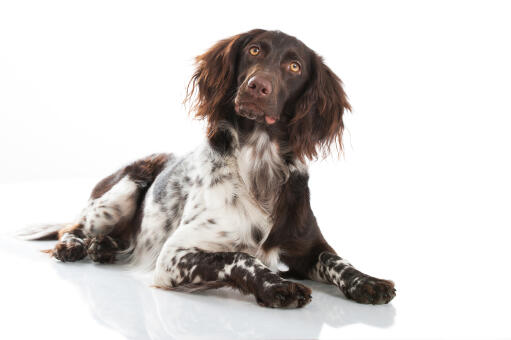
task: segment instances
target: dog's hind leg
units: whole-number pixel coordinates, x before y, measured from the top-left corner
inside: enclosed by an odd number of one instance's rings
[[[50,255],[63,262],[74,262],[83,259],[87,255],[85,235],[84,236],[82,225],[78,223],[63,228],[58,231],[58,242],[53,249],[46,250],[42,251],[50,254]]]
[[[130,238],[136,231],[137,226],[136,222],[145,193],[156,177],[173,156],[165,154],[157,154],[137,161],[123,168],[99,182],[93,190],[87,206],[82,212],[76,224],[58,231],[59,241],[54,249],[47,251],[54,257],[64,262],[80,260],[88,255],[94,261],[104,263],[114,262],[116,252],[126,246]]]

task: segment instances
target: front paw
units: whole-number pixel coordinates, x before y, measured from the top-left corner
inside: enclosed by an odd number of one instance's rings
[[[285,307],[290,308],[299,308],[304,306],[311,301],[311,289],[301,284],[289,281],[283,281],[278,283],[264,283],[260,293],[255,296],[259,305],[274,308],[281,308]]]
[[[377,304],[386,304],[394,298],[396,294],[396,290],[392,281],[388,280],[383,280],[368,276],[354,277],[348,285],[342,288],[342,290],[347,298],[351,299],[359,303],[370,304],[376,305]]]

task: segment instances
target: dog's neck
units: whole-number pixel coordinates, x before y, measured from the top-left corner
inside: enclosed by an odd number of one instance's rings
[[[252,195],[265,210],[271,213],[271,208],[275,202],[280,192],[280,188],[285,182],[289,175],[289,171],[288,166],[280,154],[279,145],[276,141],[272,141],[267,131],[264,129],[257,127],[247,136],[241,136],[239,151],[236,154],[236,158],[240,176],[243,181]]]
[[[229,119],[222,120],[217,125],[214,133],[209,139],[210,146],[223,157],[234,157],[237,165],[240,177],[253,197],[266,211],[271,212],[273,205],[276,201],[283,185],[289,177],[290,172],[295,171],[306,172],[306,165],[297,159],[292,152],[288,149],[285,129],[283,124],[279,124],[269,127],[248,119],[233,114],[228,115]]]

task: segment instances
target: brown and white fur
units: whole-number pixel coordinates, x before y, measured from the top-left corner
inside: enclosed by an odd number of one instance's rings
[[[311,300],[311,289],[286,278],[311,279],[336,285],[349,298],[358,302],[375,304],[388,303],[395,295],[394,284],[362,273],[336,254],[322,236],[310,207],[306,159],[312,159],[334,143],[341,145],[343,111],[350,108],[339,80],[315,53],[298,40],[277,31],[255,30],[221,41],[197,59],[198,66],[191,83],[190,98],[197,91],[196,116],[208,120],[208,133],[206,143],[184,157],[171,154],[156,154],[132,163],[99,182],[93,190],[87,205],[76,222],[63,228],[52,226],[25,235],[33,240],[58,238],[59,242],[49,253],[60,261],[76,261],[88,257],[97,262],[108,263],[122,261],[153,271],[154,286],[166,289],[197,290],[227,286],[235,288],[246,294],[253,294],[260,305],[271,307],[302,307]],[[290,269],[284,272],[278,271],[278,263],[283,263]]]

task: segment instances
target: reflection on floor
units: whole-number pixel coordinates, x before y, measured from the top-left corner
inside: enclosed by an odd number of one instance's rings
[[[269,309],[258,306],[253,297],[242,295],[236,291],[227,288],[192,294],[164,291],[150,287],[148,278],[141,276],[135,276],[116,265],[98,265],[85,261],[74,263],[60,263],[49,259],[34,250],[51,247],[52,242],[26,243],[3,239],[1,244],[2,251],[13,251],[22,256],[30,258],[29,265],[36,265],[42,261],[46,261],[56,275],[50,275],[44,279],[52,280],[59,279],[69,282],[78,287],[80,298],[87,301],[92,317],[98,322],[120,333],[128,339],[180,339],[184,338],[229,339],[313,339],[321,337],[322,328],[327,325],[331,328],[339,328],[354,324],[363,324],[385,329],[393,324],[396,312],[392,304],[381,306],[360,305],[345,299],[335,287],[309,281],[305,282],[313,289],[313,299],[310,305],[302,309],[294,310]]]

